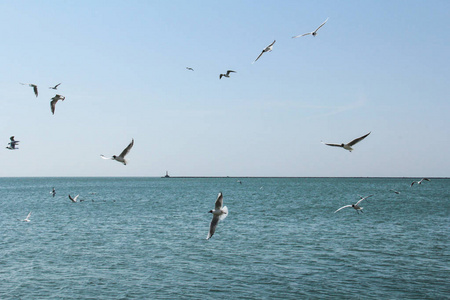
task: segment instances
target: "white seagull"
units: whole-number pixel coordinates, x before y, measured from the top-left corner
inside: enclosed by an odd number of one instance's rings
[[[7,144],[10,145],[5,148],[12,150],[16,150],[20,148],[16,148],[16,145],[18,145],[19,141],[16,141],[14,138],[14,136],[11,136],[10,139],[10,143]]]
[[[327,18],[319,27],[314,30],[314,31],[299,35],[291,37],[294,38],[296,38],[308,35],[311,35],[315,37],[317,35],[317,31],[327,22],[329,18]]]
[[[48,88],[51,89],[57,90],[58,86],[62,83],[59,83],[55,85],[56,86],[50,87]]]
[[[430,181],[430,179],[426,178],[422,178],[421,180],[416,182],[417,181],[413,181],[410,186],[412,187],[415,183],[420,184],[418,185],[423,184],[421,183],[425,180],[426,181]]]
[[[368,195],[370,196],[362,197],[360,196],[361,199],[355,204],[349,205],[344,206],[338,209],[333,213],[335,213],[342,209],[350,207],[354,208],[357,212],[358,214],[360,210],[362,213],[363,211],[362,212],[363,207],[361,207],[360,208],[359,203],[368,198],[374,195]]]
[[[215,209],[208,212],[213,214],[213,216],[212,220],[210,224],[210,228],[206,239],[210,239],[213,235],[219,221],[225,219],[228,214],[228,208],[225,206],[223,206],[223,196],[221,192],[220,192],[217,199],[215,203]]]
[[[229,78],[230,77],[230,73],[235,72],[237,72],[232,70],[227,70],[226,74],[220,74],[219,79],[223,78],[221,77],[225,77]]]
[[[26,218],[21,221],[27,222],[31,222],[30,221],[29,219],[31,215],[31,211],[30,211]]]
[[[371,132],[369,132],[369,133],[365,135],[355,139],[350,142],[346,144],[336,144],[324,143],[325,145],[337,147],[341,147],[351,152],[354,149],[350,146],[352,146],[359,142],[368,136]]]
[[[76,196],[72,198],[70,195],[70,193],[68,196],[70,200],[74,203],[78,202],[77,201],[78,196],[79,198],[79,195],[76,195]]]
[[[273,50],[273,46],[276,41],[275,39],[271,44],[264,49],[262,51],[259,55],[255,60],[253,63],[257,61],[265,52],[271,52]]]
[[[115,160],[124,164],[125,165],[127,164],[127,160],[126,162],[125,157],[129,152],[133,146],[134,144],[134,139],[132,139],[131,143],[125,148],[119,156],[113,155],[113,156],[109,158],[102,155],[100,156],[104,159],[110,159]]]
[[[26,85],[27,85],[33,88],[34,93],[37,98],[38,96],[38,90],[37,85],[33,84],[27,84],[21,83],[19,84]]]
[[[52,114],[54,114],[56,105],[56,103],[60,100],[64,101],[65,99],[65,97],[58,94],[56,94],[52,99],[51,97],[52,101],[50,102],[51,110]]]

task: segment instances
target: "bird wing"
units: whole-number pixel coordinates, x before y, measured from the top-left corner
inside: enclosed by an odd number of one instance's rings
[[[212,220],[210,224],[210,228],[207,236],[207,239],[210,239],[213,235],[217,226],[217,225],[219,221],[219,216],[214,215]]]
[[[78,195],[76,195],[73,199],[74,202],[76,202],[78,197],[79,197],[79,193]]]
[[[220,210],[222,208],[223,204],[223,196],[221,192],[218,195],[218,196],[215,203],[215,210]]]
[[[224,76],[224,74],[220,74],[219,79],[223,78],[221,77]]]
[[[74,202],[74,200],[70,195],[70,193],[68,196],[71,201]]]
[[[257,61],[262,55],[264,52],[263,50],[260,55],[257,57],[253,63]]]
[[[54,86],[55,90],[61,83],[58,83],[58,84]]]
[[[119,156],[123,158],[126,156],[133,146],[134,144],[134,139],[132,139],[131,143],[125,148]]]
[[[227,70],[227,75],[228,75],[232,72],[237,72],[232,70]]]
[[[413,181],[410,186],[412,187],[412,186],[417,182]]]
[[[37,98],[38,96],[38,89],[36,85],[32,85],[34,93],[36,96]]]
[[[101,154],[101,156],[100,154],[101,158],[106,159],[114,159],[111,157],[107,157]]]
[[[338,209],[333,213],[335,213],[341,210],[342,209],[349,207],[352,207],[352,205],[348,205],[344,206]]]
[[[10,139],[13,143],[15,140],[14,141],[14,136],[11,136]]]
[[[336,144],[324,143],[325,145],[337,147],[342,147],[342,145],[340,144]]]
[[[313,31],[316,32],[324,25],[325,25],[326,21],[327,22],[329,18],[327,18],[318,28]]]
[[[59,100],[57,99],[55,99],[50,102],[51,110],[52,114],[54,114],[57,101]]]
[[[269,47],[273,46],[276,41],[275,39],[268,47]]]
[[[309,32],[307,33],[305,33],[301,35],[298,36],[300,37],[310,35],[313,33]]]
[[[370,196],[362,197],[360,195],[361,199],[355,204],[358,205],[359,205],[359,203],[368,198],[374,195],[368,195]]]
[[[369,133],[365,135],[355,139],[348,143],[349,146],[352,146],[359,142],[368,136],[371,132],[369,132]]]
[[[27,221],[29,219],[31,215],[31,211],[30,211],[26,218]]]
[[[424,178],[419,181],[421,182],[425,180],[426,181],[430,181],[430,179],[426,178]]]

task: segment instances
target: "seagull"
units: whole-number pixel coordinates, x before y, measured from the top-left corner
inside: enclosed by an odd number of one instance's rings
[[[226,74],[220,74],[219,79],[223,78],[221,77],[225,77],[229,78],[230,77],[230,73],[235,72],[237,72],[232,70],[227,70]]]
[[[371,132],[369,132],[369,133],[365,135],[355,139],[350,142],[346,144],[335,144],[323,143],[326,145],[330,146],[341,147],[351,152],[354,149],[350,146],[352,146],[359,142],[368,136]]]
[[[19,141],[16,141],[14,138],[14,136],[11,136],[10,139],[10,143],[8,143],[9,146],[5,147],[8,149],[13,150],[20,149],[15,147],[17,146],[15,145],[18,145]]]
[[[344,206],[340,208],[333,213],[335,213],[344,208],[351,207],[353,207],[357,212],[358,214],[360,210],[362,213],[363,211],[362,212],[363,207],[361,207],[360,208],[359,203],[368,198],[374,195],[368,195],[370,196],[362,197],[360,196],[361,199],[355,204],[349,205]]]
[[[77,201],[77,199],[79,195],[76,195],[73,199],[70,195],[70,193],[68,196],[70,200],[74,203],[78,202]]]
[[[51,97],[52,101],[50,103],[52,115],[53,113],[54,115],[56,103],[60,100],[64,101],[65,99],[65,97],[58,94],[56,94],[52,99]]]
[[[194,69],[190,67],[186,67],[187,70],[194,71]]]
[[[262,51],[258,57],[257,57],[253,63],[257,61],[265,52],[271,52],[273,48],[273,46],[276,41],[275,39],[271,44],[264,49]]]
[[[416,183],[420,185],[425,180],[426,181],[430,181],[430,179],[426,178],[422,178],[421,180],[416,182],[414,180],[411,184],[411,187]]]
[[[30,222],[29,217],[30,219],[31,212],[32,211],[30,211],[26,218],[21,221],[28,222]]]
[[[134,139],[132,139],[131,143],[125,148],[119,156],[114,155],[110,158],[108,158],[103,155],[100,156],[104,159],[110,159],[115,160],[124,164],[125,165],[127,164],[127,160],[126,162],[125,157],[129,152],[133,146],[134,144]]]
[[[53,187],[52,191],[50,192],[54,198],[54,195],[55,197],[56,191],[54,187]]]
[[[327,18],[321,25],[312,32],[310,32],[303,34],[291,37],[294,38],[296,38],[308,35],[311,35],[315,37],[317,35],[317,31],[327,22],[329,18]]]
[[[225,206],[223,206],[223,196],[221,192],[220,192],[215,203],[215,209],[208,212],[213,214],[213,216],[212,220],[210,224],[210,228],[206,240],[210,239],[213,235],[219,221],[225,219],[228,214],[228,208]]]
[[[392,189],[389,190],[397,194],[400,194],[400,192]]]
[[[38,89],[37,85],[33,84],[27,84],[21,83],[19,84],[26,85],[30,85],[28,86],[33,87],[33,90],[36,97],[38,97]]]
[[[55,85],[56,86],[50,87],[48,88],[51,89],[57,90],[58,86],[62,83],[59,83]]]

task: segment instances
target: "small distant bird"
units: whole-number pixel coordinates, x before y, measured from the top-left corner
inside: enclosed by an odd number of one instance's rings
[[[38,96],[38,89],[37,85],[33,84],[27,84],[21,83],[19,84],[26,85],[27,85],[33,88],[34,93],[37,98]]]
[[[30,211],[26,218],[21,221],[27,222],[31,222],[30,221],[29,219],[31,215],[31,211]]]
[[[389,190],[397,194],[400,194],[400,192],[392,189]]]
[[[190,67],[186,67],[187,70],[194,71],[194,69]]]
[[[74,203],[78,202],[77,201],[77,197],[78,199],[79,195],[76,195],[73,199],[70,195],[70,193],[68,196],[70,200]]]
[[[5,148],[12,150],[16,150],[20,148],[16,148],[16,145],[18,145],[19,141],[17,141],[13,138],[15,137],[13,136],[10,137],[10,142],[7,144],[10,145]]]
[[[354,208],[357,212],[358,214],[360,210],[362,213],[363,211],[362,212],[363,207],[361,207],[360,208],[359,203],[368,198],[374,195],[368,195],[370,196],[362,197],[360,196],[361,199],[355,204],[349,205],[344,206],[338,209],[333,213],[335,213],[342,209],[350,207]]]
[[[294,38],[296,38],[308,35],[311,35],[315,37],[317,35],[317,31],[323,26],[324,26],[326,22],[327,22],[329,18],[327,18],[319,27],[314,30],[314,31],[299,35],[291,37]]]
[[[213,216],[212,220],[210,224],[210,228],[206,239],[210,239],[213,235],[218,224],[219,220],[222,220],[226,218],[228,214],[228,210],[226,206],[223,206],[223,196],[221,192],[220,192],[217,199],[215,203],[215,209],[208,212],[213,214]]]
[[[124,164],[125,165],[127,164],[127,160],[126,162],[125,157],[129,152],[133,146],[134,144],[134,139],[132,139],[131,143],[127,146],[119,156],[114,155],[110,158],[106,157],[103,155],[100,156],[104,159],[110,159],[115,160]]]
[[[62,83],[59,83],[55,85],[56,86],[50,87],[48,88],[51,89],[57,90],[58,86]]]
[[[50,103],[52,115],[53,113],[54,115],[56,103],[60,100],[64,101],[65,99],[65,97],[58,94],[56,94],[52,99],[51,97],[52,101]]]
[[[341,147],[351,152],[354,149],[350,146],[352,146],[359,142],[368,136],[371,132],[369,132],[369,133],[365,135],[355,139],[350,142],[346,144],[335,144],[323,143],[326,145],[330,146]]]
[[[230,73],[235,72],[237,72],[232,70],[227,70],[226,74],[220,74],[219,79],[223,78],[221,77],[225,77],[229,78],[230,77]]]
[[[430,179],[426,178],[422,178],[421,180],[416,182],[417,181],[413,181],[410,186],[412,187],[415,183],[420,184],[418,185],[423,184],[421,183],[425,180],[426,181],[430,181]]]
[[[56,196],[56,191],[54,187],[53,187],[52,191],[50,192],[54,198],[55,194]]]
[[[265,52],[271,52],[273,48],[273,46],[276,41],[275,39],[271,44],[264,49],[262,51],[259,55],[255,60],[253,63],[257,61]]]

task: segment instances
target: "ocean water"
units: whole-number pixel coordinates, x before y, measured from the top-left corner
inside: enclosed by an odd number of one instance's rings
[[[413,179],[403,178],[238,178],[211,178],[0,178],[0,299],[292,299],[450,299],[450,179],[436,179],[409,187]],[[229,211],[228,217],[218,225],[216,232],[210,240],[206,239],[214,203],[220,190]],[[372,195],[361,203],[364,213],[358,213],[350,207],[334,213],[338,207],[358,202],[359,196]],[[81,203],[71,203],[67,195],[80,195]],[[31,210],[30,222],[21,222]],[[50,194],[52,187],[56,187],[56,197]],[[400,194],[393,193],[390,189],[399,190]]]

